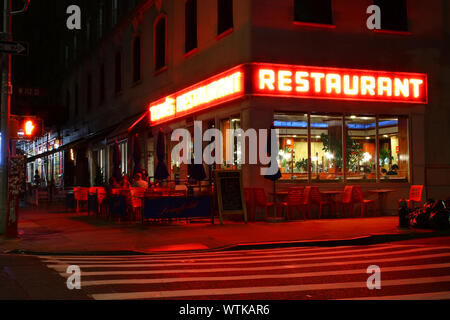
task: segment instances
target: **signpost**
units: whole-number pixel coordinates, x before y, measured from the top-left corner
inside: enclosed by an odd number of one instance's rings
[[[0,156],[0,234],[17,235],[17,223],[10,224],[7,220],[10,221],[11,217],[11,211],[8,211],[9,201],[9,177],[8,173],[9,169],[10,152],[9,125],[10,117],[11,95],[12,91],[11,86],[11,54],[20,55],[28,55],[28,44],[20,42],[21,43],[12,41],[11,20],[12,16],[26,12],[29,4],[30,0],[26,0],[24,6],[21,10],[15,11],[11,11],[11,0],[3,0],[3,11],[2,30],[0,42],[0,52],[3,53],[4,59],[2,59],[1,93],[0,124],[1,135]],[[15,228],[15,231],[8,228]]]
[[[1,53],[12,54],[17,55],[28,56],[29,52],[29,44],[25,42],[13,41],[0,41],[0,51]]]

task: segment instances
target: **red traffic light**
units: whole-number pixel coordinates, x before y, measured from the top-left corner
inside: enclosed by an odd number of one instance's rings
[[[42,120],[38,118],[31,116],[12,116],[13,123],[16,122],[12,129],[12,134],[11,138],[22,139],[33,139],[43,135],[43,127]]]

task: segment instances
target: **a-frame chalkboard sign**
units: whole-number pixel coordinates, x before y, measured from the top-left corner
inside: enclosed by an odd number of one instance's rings
[[[215,170],[215,178],[217,198],[220,220],[221,224],[223,224],[223,214],[234,214],[243,215],[245,223],[247,223],[247,213],[242,183],[242,172],[239,170]]]

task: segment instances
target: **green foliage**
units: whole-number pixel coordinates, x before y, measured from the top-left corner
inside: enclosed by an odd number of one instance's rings
[[[385,164],[386,160],[390,160],[387,162],[391,162],[394,159],[391,154],[391,151],[387,149],[381,149],[380,152],[380,164],[383,165]]]
[[[332,135],[327,135],[322,133],[321,137],[323,145],[323,149],[325,152],[329,152],[335,155],[336,163],[337,168],[343,168],[342,145],[341,141],[338,136]],[[346,140],[346,164],[347,168],[351,170],[356,168],[357,164],[362,156],[362,145],[347,135]]]
[[[302,169],[305,171],[307,171],[308,167],[308,160],[304,158],[302,160],[298,161],[295,163],[296,167],[299,171]]]

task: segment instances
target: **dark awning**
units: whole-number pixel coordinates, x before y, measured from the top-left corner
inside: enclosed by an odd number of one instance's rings
[[[121,140],[127,139],[132,130],[136,129],[143,123],[145,124],[144,120],[148,114],[148,111],[143,114],[141,113],[130,118],[126,119],[120,124],[109,134],[107,138],[107,142],[110,143],[114,142],[116,140],[120,141]]]

